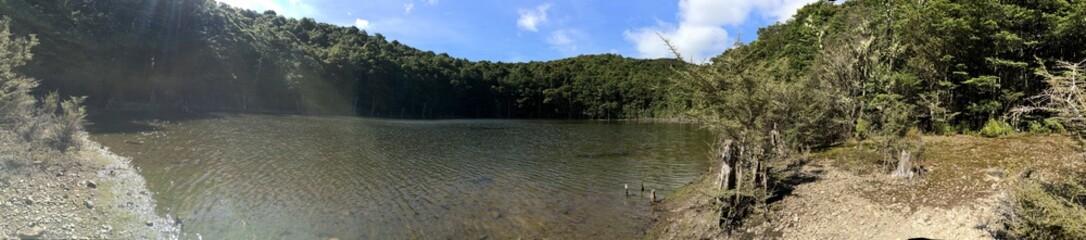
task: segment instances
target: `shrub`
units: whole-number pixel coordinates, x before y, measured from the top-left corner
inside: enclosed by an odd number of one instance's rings
[[[28,63],[32,57],[30,50],[39,43],[33,35],[27,38],[20,38],[12,37],[10,30],[10,19],[0,19],[0,60],[0,85],[0,126],[6,131],[13,133],[24,141],[34,146],[56,149],[62,151],[78,146],[79,140],[78,136],[83,133],[82,126],[86,112],[81,105],[84,98],[80,97],[74,97],[66,101],[61,102],[57,93],[53,92],[41,99],[36,98],[30,94],[33,88],[38,87],[38,80],[16,73],[15,69]]]
[[[1060,183],[1046,183],[1038,180],[1028,179],[1013,192],[1014,199],[1005,210],[1004,215],[1004,237],[1012,239],[1086,239],[1086,184],[1085,175],[1081,175],[1077,180]]]
[[[953,135],[959,132],[952,125],[943,123],[944,124],[938,124],[934,127],[936,134],[941,135]]]
[[[1055,118],[1048,118],[1043,121],[1045,127],[1051,130],[1051,132],[1060,133],[1064,132],[1065,130],[1064,126],[1060,123],[1059,119]]]
[[[1051,130],[1046,126],[1042,123],[1037,121],[1031,121],[1029,122],[1028,123],[1028,130],[1030,133],[1039,134],[1046,134],[1051,133]]]
[[[1001,120],[989,119],[979,133],[982,136],[990,138],[997,137],[1008,135],[1014,132],[1014,128],[1009,124]]]

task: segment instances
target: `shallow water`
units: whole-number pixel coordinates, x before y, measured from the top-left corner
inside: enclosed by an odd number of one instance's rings
[[[652,217],[646,194],[640,192],[641,181],[662,198],[709,169],[709,134],[690,125],[668,124],[611,123],[575,121],[465,120],[427,121],[378,120],[365,118],[219,114],[181,120],[149,121],[117,115],[93,118],[92,139],[131,159],[144,175],[162,213],[170,212],[183,220],[185,238],[226,239],[272,239],[507,238],[620,239],[640,237]],[[631,196],[624,196],[623,184],[630,184]]]

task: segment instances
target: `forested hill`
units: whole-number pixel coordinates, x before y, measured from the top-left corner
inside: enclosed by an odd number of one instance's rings
[[[846,122],[843,132],[854,132],[859,135],[882,129],[907,129],[915,126],[924,131],[942,133],[971,132],[982,128],[986,123],[1006,121],[1022,130],[1037,128],[1049,116],[1040,111],[1012,122],[1008,115],[1016,107],[1033,104],[1039,99],[1030,99],[1049,87],[1039,72],[1045,69],[1060,71],[1057,61],[1086,62],[1086,1],[1076,0],[1003,1],[985,0],[849,0],[842,3],[819,2],[800,9],[790,21],[759,29],[758,40],[731,49],[713,59],[713,66],[721,76],[774,83],[804,82],[802,88],[818,88],[814,96],[827,95],[833,122]],[[809,104],[816,104],[819,99],[804,99]],[[720,105],[718,100],[705,105]]]
[[[36,34],[41,44],[33,50],[35,60],[22,70],[43,82],[42,89],[57,90],[63,95],[87,95],[90,107],[114,109],[149,109],[195,111],[221,110],[345,114],[384,117],[426,118],[471,117],[534,118],[607,118],[650,117],[666,110],[666,85],[674,67],[686,64],[676,60],[641,60],[612,55],[592,55],[547,62],[513,63],[475,62],[413,48],[375,33],[303,19],[286,18],[271,11],[258,12],[230,7],[210,0],[145,1],[141,0],[81,1],[43,0],[0,0],[0,14],[13,20],[13,31],[19,34]]]

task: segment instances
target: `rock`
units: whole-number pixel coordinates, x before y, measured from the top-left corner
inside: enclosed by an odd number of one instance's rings
[[[25,229],[21,230],[17,232],[18,237],[21,239],[40,239],[44,235],[45,231],[43,228],[39,227],[31,227],[33,228]]]
[[[154,226],[154,222],[150,221],[147,221],[146,224],[146,226],[150,227]]]
[[[86,186],[89,188],[93,189],[97,187],[97,185],[94,181],[88,180],[86,182]]]
[[[92,209],[94,208],[94,204],[93,201],[89,200],[84,200],[84,205],[88,208]]]
[[[33,198],[31,197],[33,196],[27,196],[24,200],[24,204],[27,205],[32,205],[34,202]]]

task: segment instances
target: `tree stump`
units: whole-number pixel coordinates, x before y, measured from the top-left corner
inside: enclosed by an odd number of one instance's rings
[[[650,192],[650,202],[651,204],[655,204],[657,202],[656,198],[655,189],[652,189]]]
[[[895,170],[893,171],[892,176],[902,178],[911,179],[914,175],[911,158],[911,154],[905,150],[900,151],[900,156],[898,160],[898,164]]]

